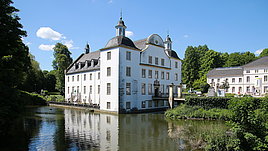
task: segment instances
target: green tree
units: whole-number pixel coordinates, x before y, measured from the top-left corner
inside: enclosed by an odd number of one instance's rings
[[[56,81],[55,70],[53,70],[49,72],[45,70],[44,69],[43,73],[46,83],[44,85],[44,89],[49,91],[50,92],[56,91],[55,90]]]
[[[26,36],[26,31],[22,30],[22,26],[19,22],[20,18],[15,13],[19,11],[14,7],[10,5],[13,3],[11,0],[0,0],[0,97],[0,133],[5,132],[5,130],[9,126],[4,126],[14,117],[21,111],[22,104],[20,100],[19,93],[17,87],[21,82],[24,76],[24,72],[28,70],[30,66],[30,60],[28,54],[28,48],[22,41],[22,37]]]
[[[194,81],[200,78],[199,74],[200,68],[202,63],[201,58],[203,58],[204,54],[208,51],[208,48],[205,44],[204,46],[200,46],[196,47],[188,46],[185,52],[185,56],[183,62],[182,69],[183,79],[183,83],[187,84],[188,89],[189,88],[194,86],[193,85]]]
[[[256,60],[256,58],[255,54],[248,51],[247,52],[240,54],[242,55],[243,65],[251,62],[255,60]]]
[[[64,93],[65,83],[64,77],[64,73],[67,68],[72,62],[73,61],[70,55],[71,55],[71,53],[66,46],[60,43],[57,43],[53,49],[54,49],[54,54],[53,67],[55,71],[56,69],[56,80],[57,78],[56,85],[56,89],[62,93]]]
[[[268,56],[268,48],[264,49],[260,54],[259,57],[261,57]]]
[[[220,53],[213,50],[206,50],[204,54],[200,59],[200,67],[199,76],[200,78],[194,81],[193,87],[196,89],[201,89],[202,93],[207,92],[207,90],[209,87],[209,85],[207,83],[207,79],[206,74],[211,70],[214,68],[220,67],[221,65],[221,61],[220,63],[221,58]]]
[[[35,57],[31,54],[29,53],[30,60],[31,64],[30,68],[26,71],[22,85],[18,88],[29,92],[35,92],[40,93],[41,89],[44,89],[44,85],[46,81],[42,71],[41,70],[39,66],[39,64],[35,59]]]

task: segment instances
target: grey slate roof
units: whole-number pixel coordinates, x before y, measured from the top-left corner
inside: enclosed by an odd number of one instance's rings
[[[108,42],[105,47],[105,48],[109,48],[118,46],[122,45],[133,48],[138,49],[134,44],[132,40],[127,37],[123,36],[117,36],[115,37],[108,41]]]
[[[135,41],[134,40],[134,44],[137,45],[135,46],[141,50],[143,50],[146,46],[147,38],[143,39]],[[170,57],[178,59],[180,59],[177,54],[174,50],[171,50],[171,56]]]
[[[216,68],[208,72],[207,77],[214,77],[229,76],[242,76],[243,74],[243,67],[227,67],[225,68]]]
[[[147,38],[143,39],[135,41],[134,42],[135,46],[141,50],[143,50],[146,46],[146,44]]]
[[[68,74],[82,72],[95,70],[99,70],[100,68],[99,60],[100,56],[100,50],[96,51],[85,54],[80,55],[67,69],[66,74]],[[79,66],[79,64],[81,64],[81,69]],[[78,66],[79,68],[75,68]]]
[[[267,56],[260,58],[247,64],[242,67],[246,68],[250,68],[255,67],[253,68],[258,67],[267,67],[268,69],[268,56]]]

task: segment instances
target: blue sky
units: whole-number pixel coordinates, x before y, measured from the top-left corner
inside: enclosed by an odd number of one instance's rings
[[[31,52],[40,64],[41,69],[46,70],[52,70],[53,51],[51,49],[57,42],[61,42],[67,45],[72,53],[73,59],[77,58],[84,50],[85,45],[88,41],[93,52],[105,46],[109,39],[115,36],[115,28],[120,16],[120,10],[123,9],[123,19],[129,32],[129,36],[133,41],[145,38],[154,33],[158,34],[165,39],[168,29],[173,42],[173,48],[178,54],[180,58],[184,58],[184,52],[188,45],[195,46],[207,44],[210,49],[221,52],[241,52],[250,51],[256,53],[264,48],[268,48],[268,0],[173,0],[83,0],[14,0],[14,6],[21,11],[17,14],[21,17],[21,22],[28,34],[23,40],[29,47]]]

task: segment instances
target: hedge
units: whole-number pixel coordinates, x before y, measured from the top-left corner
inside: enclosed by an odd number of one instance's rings
[[[204,108],[205,109],[219,108],[223,109],[227,109],[228,107],[228,102],[230,99],[231,98],[221,97],[186,97],[185,102],[187,105],[192,106],[199,106]]]
[[[45,105],[47,104],[45,99],[40,95],[32,93],[31,93],[24,91],[20,91],[20,99],[23,103],[25,105]]]

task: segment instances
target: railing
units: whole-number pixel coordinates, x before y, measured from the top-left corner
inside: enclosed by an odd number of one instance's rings
[[[72,106],[81,107],[94,108],[98,109],[101,107],[97,104],[84,104],[80,103],[82,104],[76,103],[71,102],[73,103],[70,102],[60,102],[50,101],[47,103],[51,104],[49,103],[53,104],[64,105]]]

